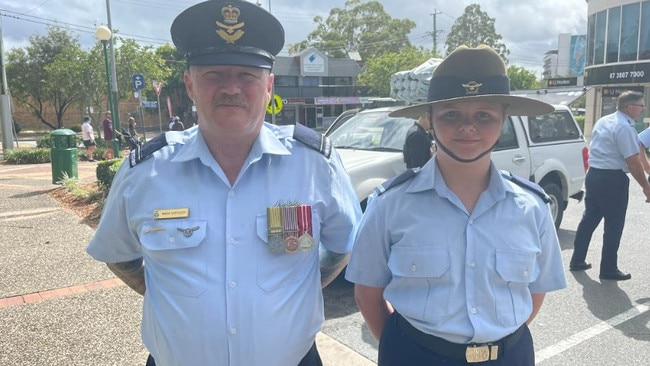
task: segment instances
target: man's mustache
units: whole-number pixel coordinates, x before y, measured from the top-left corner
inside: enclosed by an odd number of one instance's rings
[[[247,103],[245,99],[241,98],[242,97],[220,96],[216,101],[216,105],[226,105],[233,106],[247,107]]]

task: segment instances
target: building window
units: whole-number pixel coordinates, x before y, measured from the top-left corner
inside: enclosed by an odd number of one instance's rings
[[[587,66],[590,66],[594,64],[595,40],[595,23],[596,15],[594,14],[588,18],[588,33],[587,37],[588,41],[587,47],[586,60]]]
[[[309,76],[305,77],[303,77],[303,84],[301,84],[305,87],[318,87],[319,85],[319,77]]]
[[[640,32],[639,55],[639,59],[643,59],[645,60],[650,59],[650,1],[644,1],[641,6],[642,6]]]
[[[606,30],[606,18],[607,10],[600,12],[596,14],[596,19],[594,41],[594,64],[598,65],[604,63],[605,40]]]
[[[280,76],[276,75],[274,80],[274,84],[277,86],[288,87],[297,87],[298,85],[298,78],[295,76]]]
[[[618,62],[619,50],[620,21],[621,11],[620,6],[615,8],[609,9],[609,15],[607,33],[607,46],[606,63]]]
[[[621,24],[621,35],[620,54],[619,61],[633,61],[637,60],[637,55],[638,45],[640,5],[639,3],[623,5]]]

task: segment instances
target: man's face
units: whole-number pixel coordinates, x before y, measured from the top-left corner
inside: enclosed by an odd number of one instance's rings
[[[195,102],[201,128],[213,129],[237,133],[243,133],[258,132],[262,125],[267,105],[271,94],[273,82],[273,76],[268,70],[250,67],[232,66],[191,66],[184,76],[187,92],[191,99]]]
[[[624,111],[628,116],[634,120],[637,120],[643,113],[645,108],[645,104],[643,99],[638,100],[631,103],[626,106]]]

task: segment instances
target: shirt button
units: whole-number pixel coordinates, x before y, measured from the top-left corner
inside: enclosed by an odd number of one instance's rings
[[[524,270],[523,275],[525,276],[523,277],[528,277],[529,273],[529,271],[528,270]]]
[[[411,269],[412,272],[416,272],[417,270],[417,266],[414,264],[412,264]]]
[[[476,262],[473,261],[469,263],[469,267],[471,268],[475,268],[476,266]]]
[[[471,313],[473,314],[477,314],[477,308],[473,307],[471,309]]]
[[[234,282],[230,282],[230,287],[232,288],[236,288],[237,284],[236,286],[236,282],[232,281]]]
[[[468,222],[468,224],[472,225],[473,223],[473,219],[470,219]]]
[[[230,329],[230,334],[234,335],[237,334],[237,329],[233,327],[231,328]]]
[[[174,243],[176,239],[175,238],[173,235],[170,235],[169,238],[169,242]]]
[[[235,238],[231,237],[229,239],[229,243],[231,244],[235,244],[236,242]]]
[[[235,191],[234,190],[230,190],[229,192],[229,196],[232,197],[236,196],[235,195]]]

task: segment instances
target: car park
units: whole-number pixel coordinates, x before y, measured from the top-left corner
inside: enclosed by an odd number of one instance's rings
[[[498,143],[491,157],[498,169],[505,170],[539,184],[550,197],[552,216],[558,228],[562,220],[563,212],[567,206],[569,198],[582,199],[582,188],[587,167],[588,150],[580,128],[568,107],[561,105],[557,105],[554,112],[544,116],[533,117],[519,116],[509,116],[505,123]],[[402,150],[407,131],[415,123],[415,119],[390,117],[387,114],[400,107],[387,107],[359,111],[336,128],[325,133],[339,153],[358,196],[361,206],[365,209],[367,198],[375,187],[405,170],[406,166],[403,160]]]

